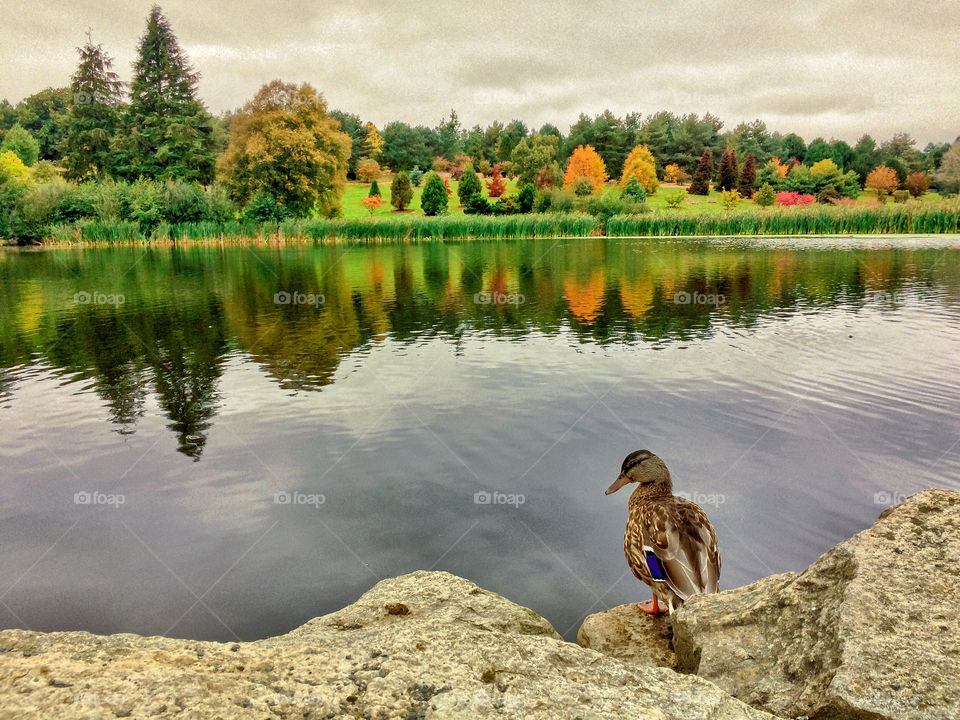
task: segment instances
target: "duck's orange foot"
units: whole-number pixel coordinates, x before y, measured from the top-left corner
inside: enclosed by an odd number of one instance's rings
[[[652,600],[644,603],[638,603],[636,607],[645,613],[653,615],[659,615],[667,612],[667,608],[659,606],[656,595]]]

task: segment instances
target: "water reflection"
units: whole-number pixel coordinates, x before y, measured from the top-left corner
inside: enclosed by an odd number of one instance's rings
[[[16,393],[18,369],[43,362],[77,382],[90,382],[107,405],[117,433],[135,433],[147,397],[154,394],[183,455],[200,460],[220,401],[219,382],[226,359],[234,352],[256,363],[286,391],[316,391],[331,383],[343,358],[385,342],[422,343],[433,336],[456,345],[469,335],[486,334],[505,339],[560,334],[586,344],[647,344],[657,347],[711,337],[720,328],[750,328],[764,317],[786,317],[814,308],[870,306],[889,311],[928,297],[955,305],[960,274],[957,250],[892,248],[873,250],[767,248],[597,239],[586,241],[401,245],[370,247],[125,248],[3,253],[0,257],[0,393]],[[122,305],[104,300],[123,296]]]

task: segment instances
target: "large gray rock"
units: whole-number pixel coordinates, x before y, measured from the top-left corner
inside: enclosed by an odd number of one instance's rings
[[[627,604],[587,616],[578,631],[577,642],[580,646],[592,649],[607,655],[648,667],[659,667],[676,668],[676,657],[671,644],[672,632],[667,616],[651,616],[640,611],[635,604]]]
[[[726,695],[710,682],[662,668],[642,668],[560,640],[548,622],[530,610],[447,573],[418,572],[379,583],[351,606],[310,622],[288,634],[253,643],[225,644],[129,635],[99,636],[78,632],[44,634],[24,631],[0,631],[0,718],[111,718],[115,717],[200,719],[267,718],[472,719],[476,718],[690,720],[758,719],[771,717]]]
[[[805,715],[814,720],[870,719],[911,720],[960,719],[960,491],[925,491],[884,512],[871,528],[836,546],[803,572],[773,576],[743,588],[691,599],[674,617],[674,641],[681,670],[698,674],[752,705],[786,717]]]

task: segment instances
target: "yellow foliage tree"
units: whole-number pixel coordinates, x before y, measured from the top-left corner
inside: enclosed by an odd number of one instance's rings
[[[594,186],[594,192],[600,191],[608,179],[606,168],[603,160],[591,145],[581,145],[574,150],[569,160],[564,178],[564,187],[569,188],[580,178],[587,178]]]
[[[780,159],[777,157],[773,157],[769,162],[776,172],[781,178],[785,178],[787,176],[789,169],[789,165],[780,163]]]
[[[631,177],[636,177],[640,184],[648,194],[654,193],[659,185],[656,174],[654,157],[646,145],[638,145],[633,149],[625,160],[620,184],[622,188]]]
[[[377,159],[381,155],[384,144],[384,141],[377,129],[371,122],[366,123],[367,131],[367,140],[371,149],[370,156],[373,159]]]
[[[896,190],[898,186],[898,179],[895,171],[889,167],[881,165],[868,174],[865,181],[865,187],[875,191],[879,197],[883,198],[888,194]]]
[[[11,150],[0,153],[0,183],[8,182],[19,183],[25,183],[29,178],[30,170],[22,161],[18,155]]]
[[[669,182],[678,182],[680,177],[680,169],[679,165],[675,163],[670,163],[664,169],[664,173],[665,179]]]
[[[835,173],[839,173],[839,169],[833,160],[829,158],[827,158],[814,163],[811,167],[810,171],[812,175],[827,175]]]

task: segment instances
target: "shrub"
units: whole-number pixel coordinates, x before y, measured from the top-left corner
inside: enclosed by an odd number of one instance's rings
[[[574,182],[571,187],[574,194],[578,197],[585,197],[594,193],[595,189],[595,184],[587,177],[579,177]]]
[[[643,186],[640,183],[636,176],[631,176],[622,187],[620,191],[620,198],[627,199],[637,202],[644,202],[648,198]]]
[[[536,188],[539,190],[561,187],[563,180],[563,176],[559,169],[559,165],[555,162],[542,166],[538,173],[535,182]]]
[[[914,172],[907,175],[905,186],[909,193],[914,197],[919,197],[925,194],[929,188],[931,183],[931,178],[927,173],[921,172]]]
[[[493,214],[498,215],[507,215],[516,213],[518,209],[517,205],[513,197],[507,196],[502,196],[493,207]]]
[[[448,172],[450,168],[450,161],[445,158],[441,156],[437,156],[433,158],[432,165],[432,170],[438,173],[444,172]]]
[[[575,195],[565,190],[558,189],[550,191],[540,191],[535,198],[534,205],[534,210],[539,213],[546,212],[568,213],[574,211],[577,199]]]
[[[897,189],[899,183],[895,171],[889,167],[881,165],[868,174],[865,183],[866,188],[876,191],[878,196],[882,198]]]
[[[893,198],[895,203],[905,203],[910,196],[909,191],[905,190],[897,190],[893,192]]]
[[[506,189],[506,183],[502,174],[502,163],[497,163],[492,169],[491,181],[486,182],[489,197],[494,198],[498,198],[502,196]]]
[[[686,191],[682,189],[673,189],[673,190],[665,193],[664,198],[666,203],[669,208],[676,209],[680,207],[687,195]]]
[[[25,129],[17,122],[5,133],[0,151],[10,151],[17,155],[26,167],[32,167],[37,163],[39,156],[39,143],[28,130]]]
[[[486,176],[490,174],[491,170],[491,164],[489,160],[485,159],[481,159],[477,165],[477,170],[482,176]]]
[[[370,158],[365,158],[359,161],[356,171],[356,175],[359,180],[363,182],[372,182],[381,176],[382,172],[381,168],[378,162]]]
[[[777,200],[777,196],[775,190],[769,183],[765,183],[754,195],[753,200],[758,206],[765,207],[773,206]]]
[[[424,176],[424,172],[416,165],[409,173],[409,179],[413,187],[420,187]]]
[[[833,203],[841,197],[835,186],[829,185],[817,191],[816,198],[816,202],[823,204]]]
[[[705,196],[709,194],[710,182],[713,166],[713,159],[712,154],[709,148],[705,148],[698,163],[694,176],[689,189],[690,194]]]
[[[266,189],[259,189],[243,209],[243,220],[260,223],[267,222],[280,222],[286,218],[288,214],[283,206],[279,204],[275,196]]]
[[[413,197],[412,170],[410,175],[403,171],[396,173],[391,184],[391,204],[396,210],[401,211],[405,210],[412,200]]]
[[[493,209],[490,203],[478,192],[468,196],[464,206],[464,210],[465,214],[476,215],[487,215],[492,214]]]
[[[219,185],[215,185],[206,192],[206,210],[204,219],[208,222],[225,223],[236,219],[237,212],[237,208],[230,198],[225,188]]]
[[[568,162],[563,184],[565,188],[573,187],[580,178],[584,178],[590,181],[592,188],[591,192],[596,192],[602,189],[608,178],[604,162],[600,156],[591,145],[580,145],[573,152]]]
[[[0,184],[12,183],[25,184],[30,178],[30,173],[29,169],[15,152],[11,150],[0,151]]]
[[[371,217],[375,212],[378,209],[383,205],[383,198],[378,194],[370,195],[362,199],[361,203],[368,211]]]
[[[432,171],[425,176],[424,183],[424,188],[421,197],[421,207],[424,213],[429,216],[442,215],[446,213],[448,204],[448,199],[447,190],[442,179],[436,172]]]
[[[736,206],[736,204],[742,200],[742,198],[738,190],[733,189],[731,190],[726,190],[721,192],[721,203],[724,208],[728,210]]]
[[[461,205],[466,206],[467,202],[472,195],[477,194],[481,194],[482,190],[480,182],[472,164],[468,164],[465,168],[460,180],[458,188],[458,196]]]
[[[530,213],[533,208],[536,191],[535,186],[531,183],[526,183],[521,189],[518,195],[517,202],[520,213]]]
[[[620,183],[622,188],[631,178],[637,179],[647,194],[651,194],[655,192],[659,184],[657,179],[655,159],[646,145],[636,145],[625,160]]]
[[[163,186],[160,198],[161,206],[161,217],[163,221],[173,224],[198,222],[205,219],[206,205],[205,198],[200,187],[192,183],[173,180],[168,180]]]
[[[629,199],[615,197],[609,194],[590,197],[587,203],[587,212],[598,219],[601,225],[605,225],[611,216],[618,215],[628,215],[639,214],[650,211],[645,204]]]
[[[776,198],[776,204],[782,206],[787,206],[808,205],[816,201],[815,195],[803,194],[796,191],[785,192],[777,193]]]
[[[368,194],[368,196],[382,196],[378,183],[376,179],[374,179],[371,184]]]

